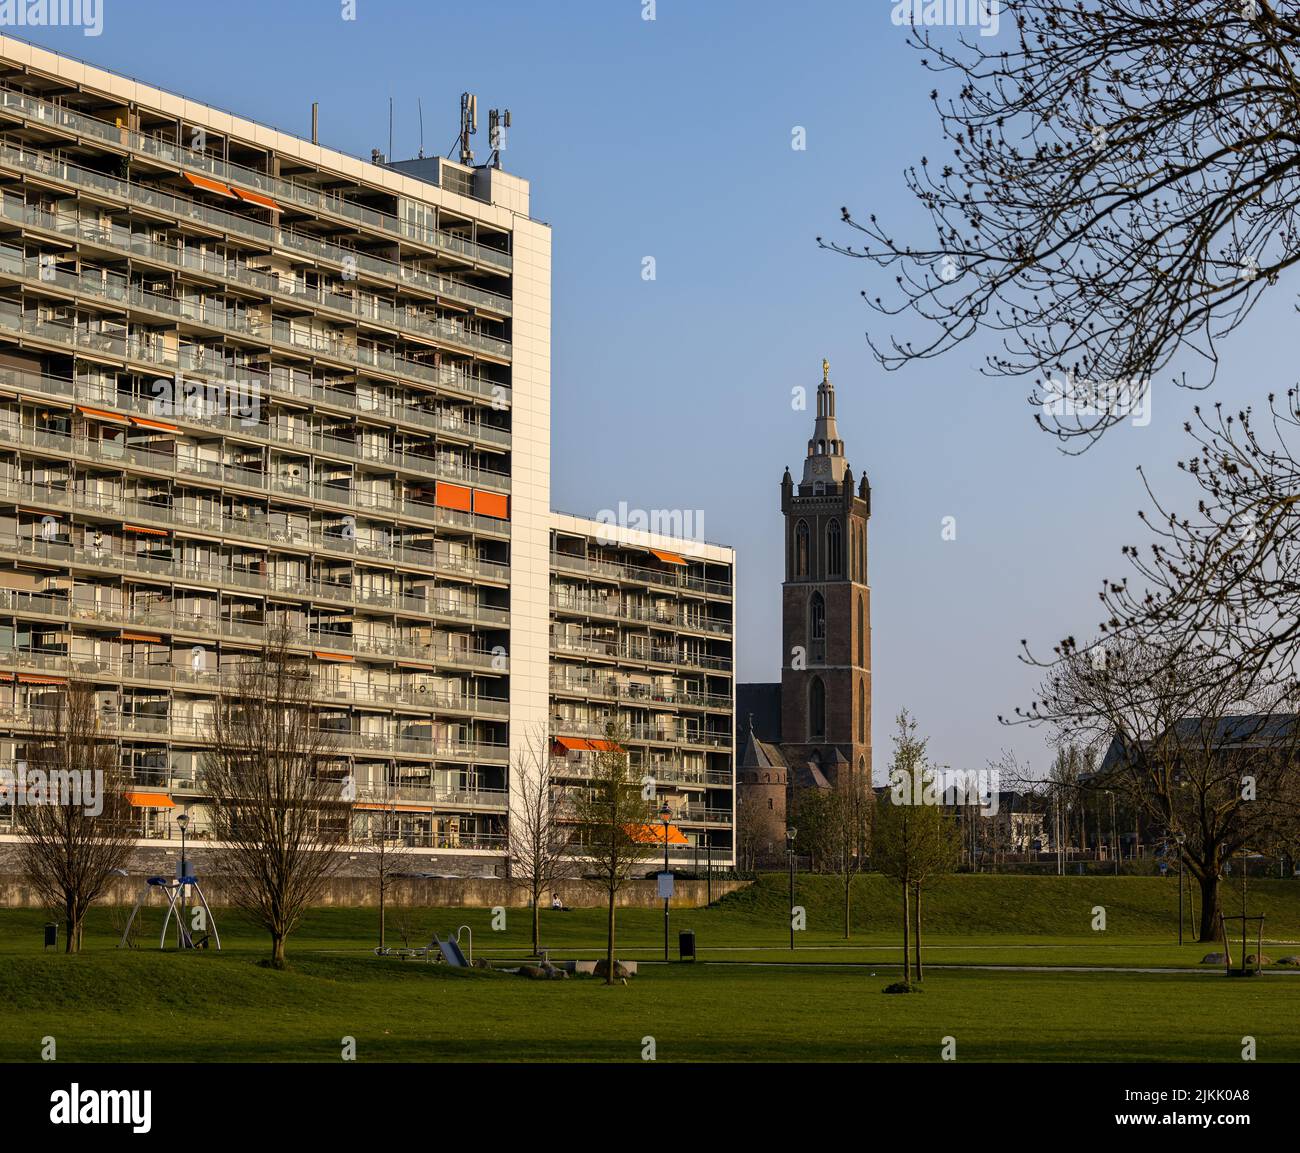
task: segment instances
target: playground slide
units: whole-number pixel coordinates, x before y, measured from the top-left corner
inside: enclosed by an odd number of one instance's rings
[[[432,941],[439,949],[445,961],[453,967],[469,968],[469,964],[459,946],[454,940],[450,939],[443,941],[435,934]]]

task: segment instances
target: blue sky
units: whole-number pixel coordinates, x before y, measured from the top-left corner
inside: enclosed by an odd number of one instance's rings
[[[750,0],[657,0],[655,21],[642,20],[642,0],[356,1],[356,21],[343,21],[338,0],[227,0],[222,4],[106,0],[103,36],[87,38],[75,29],[20,30],[21,37],[292,132],[308,133],[311,101],[321,101],[321,143],[361,157],[388,146],[388,97],[395,105],[394,157],[414,156],[419,146],[417,100],[423,101],[425,151],[446,153],[455,136],[460,92],[477,92],[483,123],[476,144],[486,154],[486,109],[509,106],[514,118],[505,167],[533,181],[533,214],[554,226],[553,505],[585,514],[607,507],[702,509],[705,536],[738,548],[740,679],[776,680],[780,664],[781,470],[802,460],[812,416],[791,409],[791,387],[817,384],[822,356],[830,358],[851,465],[874,485],[870,546],[876,774],[886,767],[894,714],[905,705],[917,716],[939,762],[977,768],[1007,748],[1045,769],[1044,734],[999,726],[996,717],[1029,700],[1038,676],[1016,660],[1022,636],[1045,652],[1063,634],[1088,635],[1096,621],[1099,580],[1124,573],[1119,546],[1140,542],[1138,463],[1174,494],[1174,461],[1186,451],[1181,426],[1199,397],[1156,383],[1150,427],[1118,429],[1083,457],[1067,457],[1032,424],[1026,382],[982,378],[978,346],[889,374],[873,362],[863,334],[876,321],[857,294],[888,287],[881,271],[817,249],[815,236],[846,239],[838,210],[874,211],[902,232],[920,221],[901,181],[904,167],[940,150],[928,93],[935,83],[889,18],[890,0],[807,0],[796,6]],[[1272,334],[1295,321],[1290,300],[1275,300],[1226,346],[1233,359],[1214,398],[1247,404],[1291,383],[1270,351]],[[643,257],[656,259],[656,280],[641,279]],[[940,537],[946,516],[956,517],[956,540]],[[806,151],[790,147],[798,127],[806,130]]]

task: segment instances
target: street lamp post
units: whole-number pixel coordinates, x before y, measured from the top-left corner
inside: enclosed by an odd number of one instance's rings
[[[793,951],[795,947],[794,913],[795,901],[795,860],[794,849],[797,829],[793,826],[788,826],[786,832],[789,867],[790,936],[790,950]]]
[[[181,831],[182,848],[178,881],[181,887],[181,938],[182,944],[188,940],[188,920],[185,916],[185,902],[186,886],[185,879],[188,874],[186,847],[186,836],[189,819],[188,813],[183,813],[176,818]]]
[[[706,854],[706,870],[707,906],[711,908],[712,902],[712,876],[711,853],[711,841],[706,830],[705,836]]]
[[[1114,875],[1118,876],[1119,872],[1119,854],[1118,841],[1115,798],[1113,790],[1106,790],[1109,797],[1112,817],[1112,851],[1114,858]]]
[[[1183,934],[1184,930],[1183,917],[1184,900],[1183,891],[1184,885],[1183,846],[1186,837],[1180,833],[1174,838],[1178,847],[1179,861],[1178,885],[1179,893],[1178,936],[1178,944],[1183,945]]]
[[[672,814],[666,800],[662,804],[659,814],[663,827],[664,851],[664,874],[669,876],[669,822]],[[670,899],[665,888],[664,905],[664,960],[668,963],[670,954],[669,944],[670,930]]]

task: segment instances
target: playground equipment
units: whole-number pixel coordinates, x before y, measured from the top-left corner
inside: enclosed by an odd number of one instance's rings
[[[189,949],[200,947],[194,941],[190,928],[185,922],[183,900],[186,886],[192,886],[203,910],[217,949],[222,949],[216,922],[197,877],[193,875],[182,875],[175,878],[159,876],[149,877],[128,919],[119,947],[127,945],[131,928],[137,913],[153,891],[161,891],[168,904],[160,938],[159,949],[165,948],[168,929],[174,914],[178,948]],[[202,946],[206,948],[206,937]]]
[[[402,959],[413,958],[421,958],[428,962],[436,952],[449,966],[459,968],[468,968],[472,965],[458,944],[461,931],[469,933],[468,944],[472,956],[472,929],[464,925],[457,930],[456,937],[445,940],[440,939],[437,933],[433,934],[427,946],[412,948],[376,947],[373,952],[378,956],[396,956]]]

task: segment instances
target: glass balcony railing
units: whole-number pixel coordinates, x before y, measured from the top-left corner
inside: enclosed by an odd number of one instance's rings
[[[58,125],[74,133],[139,152],[144,155],[232,181],[311,210],[338,216],[365,227],[396,235],[425,246],[506,272],[513,266],[510,254],[444,231],[424,227],[294,181],[280,179],[243,166],[232,164],[159,138],[137,133],[9,88],[0,88],[0,106],[36,123],[48,126]],[[482,298],[468,301],[491,307],[493,302],[506,300],[499,295],[475,288]]]
[[[60,432],[37,429],[0,418],[0,441],[93,460],[101,464],[133,467],[181,478],[191,476],[255,491],[268,497],[279,495],[313,501],[363,516],[411,520],[461,527],[493,536],[509,536],[509,521],[437,506],[431,502],[388,491],[353,488],[345,484],[305,480],[285,473],[267,473],[180,452],[161,452],[141,446],[130,446],[117,441],[79,439]],[[225,514],[214,524],[215,509],[205,513],[208,519],[191,527],[246,536],[258,520],[266,527],[255,535],[264,540],[279,526],[264,513],[245,517]],[[121,506],[142,519],[182,523],[184,504],[163,504],[125,499]],[[337,532],[347,540],[360,540],[363,548],[384,544],[378,534],[387,530],[353,521],[338,525]],[[76,509],[78,494],[52,486],[48,486],[47,501],[64,501],[60,506]],[[285,519],[284,532],[295,532],[292,523]],[[4,328],[4,308],[0,302],[0,329]]]

